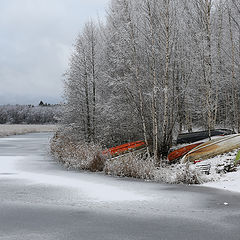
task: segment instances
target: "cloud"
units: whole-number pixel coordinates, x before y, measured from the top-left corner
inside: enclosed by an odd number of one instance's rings
[[[42,100],[51,99],[59,102],[62,94],[62,75],[66,69],[74,41],[77,35],[83,26],[84,22],[91,18],[103,17],[108,0],[17,0],[0,0],[0,53],[0,104],[11,103],[26,103],[26,101],[30,101],[38,102],[41,97]]]

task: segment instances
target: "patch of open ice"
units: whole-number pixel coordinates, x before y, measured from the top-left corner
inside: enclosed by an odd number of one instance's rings
[[[13,177],[16,178],[16,176],[11,176],[11,174],[17,174],[17,178],[20,179],[27,180],[36,184],[43,184],[56,186],[60,186],[73,189],[74,187],[74,191],[78,191],[80,195],[84,195],[86,197],[91,201],[142,201],[150,198],[143,195],[135,193],[129,190],[121,189],[117,186],[110,186],[107,182],[99,183],[92,181],[87,181],[80,178],[71,178],[68,176],[61,175],[61,176],[54,175],[41,173],[22,171],[19,167],[19,161],[24,160],[24,157],[0,156],[0,178],[9,178]]]
[[[17,156],[0,156],[0,174],[9,173],[17,173],[16,164],[19,161],[25,157]]]
[[[84,195],[90,198],[90,200],[95,201],[142,201],[148,199],[148,197],[138,194],[134,193],[131,191],[120,189],[116,187],[107,185],[107,183],[99,183],[86,181],[81,179],[82,178],[76,179],[72,179],[67,177],[61,176],[50,175],[25,172],[21,172],[18,177],[29,180],[34,182],[48,185],[61,186],[69,188],[73,188],[79,192],[79,194]]]

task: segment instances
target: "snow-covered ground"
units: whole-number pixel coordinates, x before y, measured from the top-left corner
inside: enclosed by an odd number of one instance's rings
[[[215,188],[231,191],[240,192],[240,167],[238,167],[236,172],[232,172],[221,175],[220,179],[219,179],[215,181],[202,184],[202,186],[210,187]]]
[[[38,125],[12,124],[0,124],[0,137],[15,135],[22,134],[38,132],[47,132],[56,131],[58,126],[56,125]]]
[[[215,188],[225,190],[231,191],[240,192],[240,166],[236,167],[235,169],[236,171],[216,173],[216,169],[220,169],[219,170],[223,169],[223,165],[233,164],[237,154],[238,150],[236,150],[229,153],[223,154],[204,161],[200,163],[208,164],[207,163],[211,164],[210,175],[205,177],[209,179],[212,181],[205,183],[203,183],[202,186]]]
[[[215,170],[217,166],[219,163],[223,163],[230,160],[234,161],[238,150],[235,150],[235,151],[225,154],[220,155],[204,161],[201,163],[207,164],[207,163],[211,164],[211,172],[210,176],[206,176],[206,181],[210,180],[210,182],[204,183],[200,185],[204,187],[208,187],[225,190],[229,191],[240,192],[240,166],[235,169],[238,171],[233,172],[229,172],[225,173],[217,174]],[[172,149],[176,149],[190,145],[188,144],[180,144],[175,147]],[[222,137],[221,136],[215,136],[211,138],[213,139],[217,139]],[[195,142],[195,143],[208,141],[208,139],[206,139],[199,141]]]

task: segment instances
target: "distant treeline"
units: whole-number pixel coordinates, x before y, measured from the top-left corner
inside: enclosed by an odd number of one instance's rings
[[[12,124],[41,124],[56,123],[58,122],[61,105],[55,105],[45,104],[43,105],[39,104],[39,106],[27,105],[1,105],[0,108],[0,124],[7,124],[5,123]]]

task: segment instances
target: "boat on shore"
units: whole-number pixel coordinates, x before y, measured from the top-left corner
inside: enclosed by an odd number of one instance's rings
[[[124,144],[114,147],[107,149],[102,152],[103,155],[111,155],[109,156],[114,157],[128,153],[138,151],[136,150],[145,149],[146,147],[146,145],[144,141],[134,141],[136,142],[132,142]]]
[[[181,158],[182,157],[189,152],[189,151],[198,146],[203,143],[201,142],[199,143],[191,144],[175,150],[171,152],[168,156],[169,157],[167,157],[170,162],[174,162]]]
[[[235,135],[231,135],[222,137],[203,143],[189,151],[182,159],[181,162],[184,163],[188,162],[188,161],[192,162],[200,160],[205,160],[209,158],[214,157],[221,154],[229,152],[236,149],[240,148],[240,134],[233,134]]]
[[[193,143],[194,142],[200,141],[209,137],[209,132],[207,131],[196,131],[198,132],[185,133],[179,134],[177,140],[177,144]],[[235,134],[235,132],[231,130],[227,129],[215,129],[210,131],[211,135],[211,137],[216,136],[224,136],[228,135]]]

